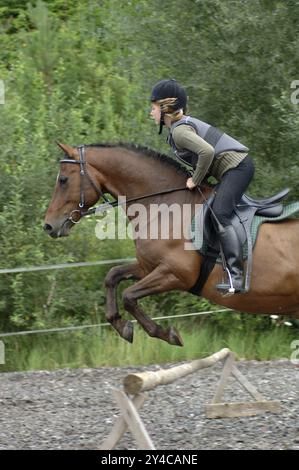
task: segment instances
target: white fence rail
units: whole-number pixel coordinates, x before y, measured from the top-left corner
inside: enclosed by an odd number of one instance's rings
[[[121,258],[117,259],[103,260],[92,262],[65,263],[52,265],[43,265],[39,266],[23,267],[0,269],[0,274],[5,274],[27,272],[43,271],[50,270],[93,266],[126,263],[136,261],[136,258]],[[3,333],[0,332],[0,337],[4,337],[24,335],[46,333],[52,333],[78,330],[111,326],[110,323],[101,323],[97,324],[65,327],[22,331]],[[211,313],[231,311],[231,309],[224,308],[212,311],[206,311],[183,314],[155,317],[151,319],[156,320],[161,320],[175,318],[181,318],[191,316],[207,315]],[[131,321],[136,322],[136,319]]]
[[[9,268],[5,269],[0,269],[0,274],[17,273],[26,272],[30,272],[48,270],[53,270],[70,268],[83,267],[102,265],[131,262],[136,260],[136,258],[122,258],[123,259],[100,260],[102,261],[88,262],[66,263],[51,265],[46,265],[26,267]]]

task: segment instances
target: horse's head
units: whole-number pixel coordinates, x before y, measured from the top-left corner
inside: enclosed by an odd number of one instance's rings
[[[61,149],[65,152],[64,158],[60,161],[60,170],[57,177],[55,189],[45,217],[44,229],[51,237],[55,238],[69,235],[70,230],[74,224],[79,221],[84,211],[96,203],[102,193],[100,182],[98,180],[99,177],[96,170],[86,162],[84,154],[84,149],[74,148],[65,144],[57,143]]]

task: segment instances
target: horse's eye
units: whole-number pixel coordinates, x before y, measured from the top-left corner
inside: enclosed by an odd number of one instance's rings
[[[66,176],[60,176],[59,179],[60,184],[62,184],[62,185],[66,183],[68,179],[68,177]]]

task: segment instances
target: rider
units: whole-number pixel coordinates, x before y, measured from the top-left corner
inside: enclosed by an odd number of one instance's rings
[[[160,135],[164,124],[169,130],[168,141],[176,156],[195,169],[192,177],[187,179],[186,187],[191,190],[201,184],[207,173],[215,178],[220,182],[212,206],[213,211],[220,224],[216,224],[216,229],[223,251],[231,278],[232,287],[230,283],[218,284],[217,289],[227,292],[244,292],[243,285],[243,274],[242,247],[236,232],[231,222],[232,213],[252,179],[254,174],[254,164],[248,153],[249,149],[225,133],[210,125],[186,114],[187,96],[185,89],[175,80],[160,80],[153,88],[150,99],[152,104],[150,115],[160,127],[159,132]]]

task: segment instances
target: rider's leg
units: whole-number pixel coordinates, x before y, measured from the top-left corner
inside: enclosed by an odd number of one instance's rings
[[[237,234],[232,224],[224,227],[218,234],[218,235],[226,261],[226,265],[229,272],[228,277],[230,276],[226,283],[217,284],[216,288],[221,291],[229,292],[234,293],[240,292],[244,292],[243,283],[243,268],[242,251],[242,247]]]
[[[239,292],[243,292],[243,271],[242,248],[237,234],[234,228],[231,224],[231,219],[233,211],[250,183],[254,174],[254,166],[251,157],[247,156],[238,166],[225,172],[216,193],[212,208],[220,224],[215,224],[231,278],[231,282],[217,285],[217,288],[222,291]],[[233,285],[233,290],[230,289]]]

